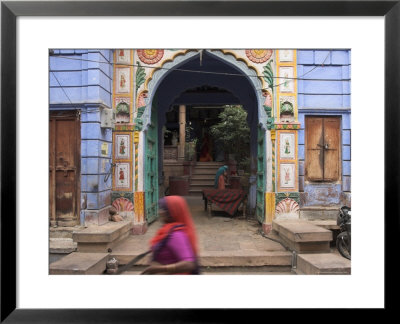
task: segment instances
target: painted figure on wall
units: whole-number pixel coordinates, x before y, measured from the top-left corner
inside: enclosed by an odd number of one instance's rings
[[[290,144],[288,139],[286,137],[285,144],[285,152],[286,154],[290,154]]]
[[[287,168],[284,169],[285,175],[285,184],[289,184],[290,180],[290,170]]]
[[[121,155],[125,155],[125,147],[126,149],[124,140],[122,137],[120,144],[120,153]]]
[[[121,169],[119,172],[119,180],[123,182],[124,182],[125,178],[124,171]]]

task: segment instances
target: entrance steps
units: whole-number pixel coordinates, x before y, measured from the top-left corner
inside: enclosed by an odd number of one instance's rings
[[[335,253],[335,247],[333,249],[329,246],[333,239],[333,235],[332,231],[335,227],[332,222],[322,221],[309,221],[302,219],[294,219],[290,220],[273,220],[273,232],[290,251],[294,252],[295,258],[293,270],[298,274],[350,274],[351,265],[350,261]]]
[[[122,221],[120,222],[109,222],[103,225],[97,226],[90,226],[80,231],[73,232],[72,239],[73,237],[73,241],[77,243],[77,252],[98,253],[105,253],[109,252],[119,243],[128,237],[134,224],[130,221]]]
[[[86,253],[74,252],[59,260],[54,262],[50,264],[50,268],[49,273],[59,275],[96,275],[103,274],[106,269],[106,264],[109,257],[109,253]]]
[[[324,253],[320,254],[319,253],[315,254],[302,254],[298,255],[297,260],[296,273],[299,274],[323,275],[346,274],[351,274],[351,261],[337,254],[333,253]]]
[[[290,273],[292,264],[292,253],[285,251],[262,251],[258,252],[242,251],[238,252],[222,251],[211,251],[200,254],[199,262],[202,273],[207,274],[218,273],[223,274],[232,273],[243,274],[243,272],[250,273],[262,273],[271,272]],[[126,272],[130,274],[140,274],[151,262],[151,256],[149,255],[140,260],[128,270]],[[118,261],[120,267],[126,264],[141,253],[124,253],[114,252],[110,254],[110,258],[115,257]]]
[[[309,222],[299,219],[293,220],[279,220],[273,221],[273,230],[277,232],[284,245],[297,253],[315,253],[330,252],[330,243],[332,240],[332,232],[319,226],[314,225]]]
[[[122,221],[120,222],[109,222],[103,225],[97,226],[91,226],[78,230],[72,231],[72,238],[50,238],[51,245],[50,248],[50,274],[101,274],[105,272],[106,268],[106,263],[109,259],[110,253],[115,246],[125,240],[131,233],[132,225],[132,221]],[[60,254],[63,252],[62,257],[57,257],[56,253]]]
[[[197,162],[193,170],[191,177],[190,185],[189,190],[189,195],[194,196],[202,196],[202,190],[207,189],[213,189],[214,185],[215,176],[219,168],[225,164],[222,162]]]

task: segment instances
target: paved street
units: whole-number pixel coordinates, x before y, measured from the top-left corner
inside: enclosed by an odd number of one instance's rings
[[[213,212],[213,216],[209,218],[207,213],[204,209],[204,204],[201,197],[194,196],[186,197],[193,216],[199,240],[200,260],[201,265],[205,269],[204,274],[214,274],[214,269],[218,268],[218,274],[242,274],[244,267],[250,267],[252,268],[244,271],[254,274],[263,274],[271,272],[273,274],[283,273],[287,274],[290,273],[290,253],[280,243],[267,239],[260,234],[261,225],[253,218],[247,219],[240,214],[233,218],[221,211],[217,211]],[[119,255],[121,259],[128,261],[133,256],[142,253],[148,249],[148,242],[161,225],[158,220],[150,225],[146,234],[138,236],[131,236],[121,244],[113,249],[112,255]],[[146,258],[138,262],[138,264],[144,266],[148,261]]]

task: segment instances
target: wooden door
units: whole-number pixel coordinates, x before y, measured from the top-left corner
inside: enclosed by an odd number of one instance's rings
[[[306,169],[305,171],[307,180],[312,181],[321,181],[332,182],[340,180],[340,117],[306,117]]]
[[[50,112],[50,119],[49,161],[49,171],[50,209],[49,213],[51,226],[73,226],[79,224],[80,178],[80,117],[78,111],[63,111],[61,112]]]

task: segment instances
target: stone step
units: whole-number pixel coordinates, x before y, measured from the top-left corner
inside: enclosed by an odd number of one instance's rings
[[[233,252],[225,251],[208,251],[203,253],[199,258],[200,267],[270,267],[270,270],[275,269],[281,269],[291,267],[292,261],[292,253],[287,251],[237,251]],[[110,258],[115,257],[118,261],[120,267],[128,263],[134,258],[140,254],[139,252],[132,252],[116,253],[112,252]],[[151,256],[147,255],[136,263],[131,269],[138,267],[148,266],[151,261]]]
[[[222,162],[202,162],[198,161],[197,163],[196,161],[196,166],[211,166],[220,167],[224,165],[224,163]]]
[[[330,251],[330,242],[333,240],[332,231],[326,229],[319,226],[314,225],[310,222],[299,219],[293,220],[274,220],[272,224],[273,231],[277,232],[282,242],[286,247],[299,253],[322,253]]]
[[[201,175],[210,176],[210,175],[214,176],[216,175],[217,169],[203,168],[195,168],[193,171],[193,175]]]
[[[214,186],[214,180],[206,179],[194,179],[192,178],[190,182],[190,185],[193,186]]]
[[[258,275],[295,275],[290,266],[252,266],[248,267],[242,266],[237,267],[200,267],[200,274],[203,275]],[[147,266],[136,266],[122,273],[122,275],[140,275]]]
[[[311,220],[336,220],[339,213],[340,207],[341,206],[336,205],[334,206],[314,206],[304,207],[300,208],[300,219]]]
[[[300,254],[297,256],[296,273],[299,274],[321,275],[325,274],[328,275],[341,274],[339,275],[347,274],[351,274],[351,261],[337,254],[333,253],[318,253],[316,254]]]
[[[50,236],[49,245],[49,251],[50,253],[61,254],[68,254],[76,251],[77,249],[77,243],[73,242],[72,238],[51,238]]]
[[[109,222],[103,225],[97,226],[91,226],[81,231],[73,232],[73,238],[74,242],[77,242],[77,248],[78,252],[107,252],[119,243],[130,235],[130,231],[133,225],[131,221],[123,221],[119,222]]]
[[[66,227],[56,226],[58,227],[49,227],[49,234],[50,238],[67,238],[72,239],[72,232],[82,230],[86,227],[82,226]]]
[[[54,262],[50,264],[49,268],[49,274],[68,275],[96,275],[103,274],[106,269],[106,264],[109,257],[109,253],[86,253],[74,252],[59,260]]]

